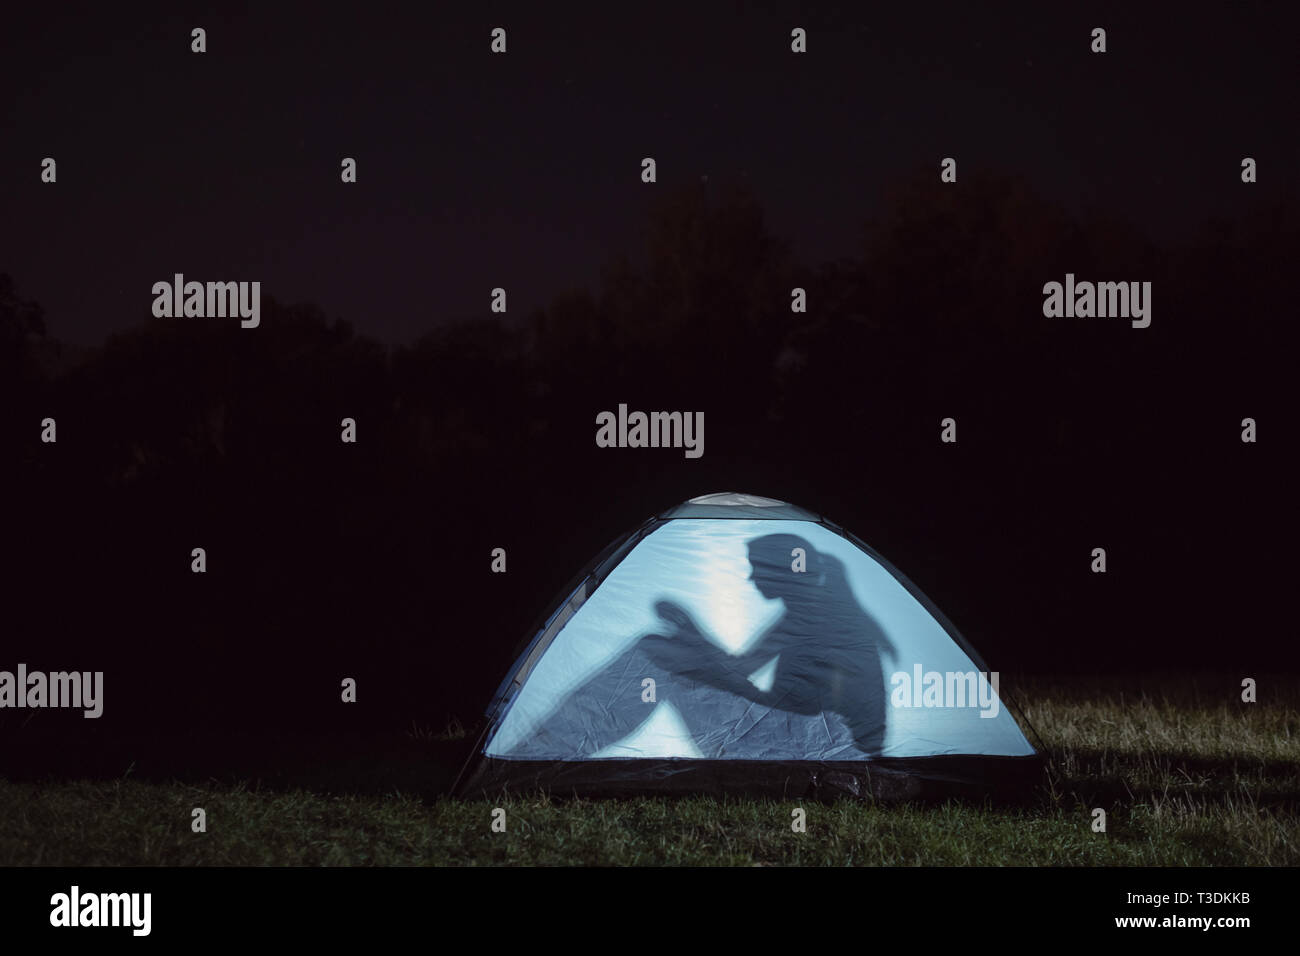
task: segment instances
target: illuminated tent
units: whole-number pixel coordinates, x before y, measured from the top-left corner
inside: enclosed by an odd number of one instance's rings
[[[1022,791],[1041,768],[1041,759],[997,694],[998,679],[928,598],[864,542],[815,514],[774,499],[726,492],[698,497],[654,517],[610,544],[561,596],[492,697],[483,731],[454,789],[462,796],[541,790],[585,795],[680,792],[907,797],[956,791]]]

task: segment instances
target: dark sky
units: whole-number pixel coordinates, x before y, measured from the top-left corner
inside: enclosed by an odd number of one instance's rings
[[[1071,4],[996,5],[984,13],[967,4],[431,4],[408,10],[368,3],[302,7],[166,4],[152,9],[132,3],[6,15],[0,100],[0,270],[11,273],[21,294],[44,305],[51,335],[86,345],[149,317],[152,283],[178,272],[197,280],[261,280],[264,297],[313,302],[382,341],[407,342],[440,321],[486,312],[491,287],[505,286],[516,318],[568,287],[594,287],[601,264],[620,251],[639,257],[647,210],[654,191],[701,178],[749,180],[767,210],[770,228],[806,263],[855,253],[860,230],[888,183],[954,155],[961,173],[984,167],[1025,175],[1041,192],[1079,212],[1101,207],[1159,238],[1181,237],[1212,214],[1232,214],[1275,193],[1297,169],[1295,37],[1271,7]],[[1245,154],[1259,160],[1261,183],[1244,197],[1237,169]],[[791,54],[789,32],[796,24],[809,30],[809,53]],[[357,185],[339,183],[339,162],[348,155],[360,163]],[[39,163],[47,155],[58,160],[58,185],[39,183]],[[1109,53],[1088,52],[1092,27],[1107,28]],[[489,53],[489,30],[508,30],[508,54]],[[658,160],[659,184],[640,183],[640,159]],[[188,52],[194,25],[208,29],[208,53]]]

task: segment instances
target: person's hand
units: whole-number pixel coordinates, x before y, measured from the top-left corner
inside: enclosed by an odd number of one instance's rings
[[[642,638],[639,647],[652,662],[672,671],[689,652],[689,648],[694,639],[702,637],[697,626],[688,613],[681,606],[669,601],[660,601],[655,603],[655,612],[670,626],[667,634],[649,634]]]
[[[672,626],[674,633],[680,634],[699,635],[699,629],[687,611],[679,605],[670,601],[662,600],[655,603],[655,611],[663,620]]]

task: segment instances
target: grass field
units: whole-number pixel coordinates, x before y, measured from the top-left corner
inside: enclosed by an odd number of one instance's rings
[[[740,799],[674,798],[598,801],[536,797],[495,803],[463,802],[395,787],[384,792],[360,793],[347,786],[299,786],[259,778],[240,782],[118,779],[0,779],[0,865],[1192,865],[1300,865],[1300,688],[1294,678],[1260,678],[1260,703],[1242,704],[1233,681],[1218,677],[1160,681],[1007,681],[1048,749],[1052,765],[1040,788],[1014,807],[952,802],[934,805],[805,802],[807,832],[793,833],[791,812],[800,802]],[[431,762],[443,753],[443,782],[463,741],[425,739]],[[199,806],[207,812],[207,833],[191,832],[191,810]],[[498,804],[506,811],[506,833],[491,832],[491,814]],[[1106,833],[1092,832],[1092,809],[1107,811]]]

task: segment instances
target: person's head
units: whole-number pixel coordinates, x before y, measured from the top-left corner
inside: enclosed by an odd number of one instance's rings
[[[779,533],[759,537],[748,542],[748,554],[751,567],[750,581],[766,599],[784,599],[788,604],[818,599],[833,573],[836,559],[817,550],[803,538],[792,534]]]

